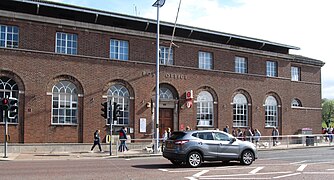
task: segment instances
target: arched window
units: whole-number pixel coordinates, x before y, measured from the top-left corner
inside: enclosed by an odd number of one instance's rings
[[[238,93],[240,94],[236,94],[233,99],[233,127],[247,127],[248,125],[248,103],[246,97],[242,94]]]
[[[294,107],[302,107],[300,100],[299,100],[295,98],[294,98],[291,103],[291,106]]]
[[[213,99],[212,95],[208,92],[207,91],[203,91],[201,92],[200,92],[197,98],[197,126],[207,126],[212,127],[213,125]]]
[[[160,87],[159,90],[159,96],[161,100],[170,100],[174,99],[173,94],[170,90],[171,89],[169,89],[165,87]]]
[[[276,98],[272,96],[268,96],[265,101],[265,126],[268,127],[277,127],[278,125],[278,107]]]
[[[128,125],[129,123],[129,102],[130,98],[128,89],[122,85],[118,84],[115,84],[109,88],[107,96],[108,96],[108,102],[115,102],[119,105],[121,112],[121,113],[120,117],[117,117],[117,120],[113,119],[114,123],[115,121],[117,122],[113,124],[122,125]],[[110,124],[110,121],[108,121],[107,124]]]
[[[0,98],[4,98],[8,97],[8,98],[12,97],[14,98],[18,98],[18,91],[19,93],[18,87],[15,81],[7,77],[1,77],[0,80]],[[11,118],[7,118],[9,119],[8,122],[11,123],[18,123],[18,116]],[[5,122],[2,117],[3,117],[3,113],[1,110],[0,114],[1,118],[0,117],[0,122],[3,123]]]
[[[61,81],[59,82],[53,86],[52,93],[52,124],[77,124],[78,122],[78,96],[77,89],[75,85],[69,81]]]

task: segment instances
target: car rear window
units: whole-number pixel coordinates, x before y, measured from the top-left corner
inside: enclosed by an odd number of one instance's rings
[[[187,133],[181,132],[173,132],[170,138],[168,139],[175,140],[182,139],[186,134]]]

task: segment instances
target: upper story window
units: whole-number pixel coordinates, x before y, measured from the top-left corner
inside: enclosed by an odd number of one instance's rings
[[[170,49],[169,47],[160,46],[160,52],[159,57],[161,66],[162,65],[173,65],[173,48]]]
[[[56,35],[56,53],[69,54],[76,55],[77,53],[77,36],[76,34],[72,34],[61,32],[57,32]]]
[[[209,92],[205,91],[201,91],[198,96],[197,99],[197,126],[203,126],[212,127],[213,125],[213,98],[211,94]]]
[[[12,97],[14,98],[18,98],[19,92],[19,90],[16,82],[13,80],[7,77],[0,77],[0,99],[8,97],[8,98]],[[16,117],[9,117],[8,120],[9,123],[18,123],[18,116],[14,116]],[[0,123],[4,123],[5,122],[3,119],[3,112],[1,109],[0,114]]]
[[[52,124],[77,124],[78,122],[78,95],[76,86],[72,83],[68,81],[61,81],[59,82],[53,86],[52,93]]]
[[[240,73],[247,73],[247,59],[243,57],[235,57],[235,72]]]
[[[19,28],[15,26],[12,26],[0,25],[0,47],[13,48],[18,48],[19,38]]]
[[[199,62],[199,68],[202,69],[213,69],[213,66],[212,53],[206,52],[201,52],[200,50],[198,58]]]
[[[128,60],[129,52],[129,48],[128,41],[127,41],[112,39],[110,41],[110,59],[123,60]]]
[[[291,70],[291,80],[294,81],[300,81],[300,68],[298,67],[293,67],[292,65]]]
[[[266,64],[266,75],[269,77],[275,77],[279,76],[277,74],[277,62],[271,61],[267,61]]]

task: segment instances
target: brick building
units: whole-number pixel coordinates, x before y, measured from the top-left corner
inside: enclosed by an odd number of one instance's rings
[[[122,126],[126,126],[132,138],[152,138],[152,124],[154,117],[156,56],[156,24],[154,20],[50,2],[27,0],[0,1],[0,97],[16,97],[19,101],[19,116],[9,118],[9,132],[12,142],[26,143],[91,142],[94,129],[101,129],[102,137],[109,133],[109,121],[101,116],[102,103],[119,103],[121,112],[120,117],[114,120],[114,132]],[[302,128],[312,128],[314,133],[321,133],[321,67],[325,64],[321,61],[289,53],[290,48],[298,51],[298,47],[258,39],[182,25],[177,25],[174,40],[175,45],[169,48],[173,27],[171,23],[161,22],[160,33],[160,103],[159,118],[160,132],[168,127],[174,130],[181,130],[188,126],[194,129],[221,129],[227,125],[236,128],[257,128],[265,135],[270,135],[273,127],[277,127],[281,134],[293,134]],[[5,120],[1,119],[0,134],[3,134]],[[186,98],[186,92],[193,96],[190,100]]]

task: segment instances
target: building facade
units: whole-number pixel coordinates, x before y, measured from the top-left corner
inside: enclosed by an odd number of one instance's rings
[[[103,137],[110,132],[109,128],[110,118],[113,123],[113,134],[122,126],[127,127],[132,139],[152,138],[154,124],[156,73],[156,22],[153,20],[56,3],[28,0],[0,1],[0,97],[14,97],[19,99],[19,109],[18,116],[8,118],[11,142],[24,143],[80,143],[91,142],[92,133],[99,128]],[[187,125],[194,129],[223,129],[227,124],[231,128],[258,128],[263,135],[271,135],[272,127],[277,127],[281,134],[296,134],[300,128],[312,128],[313,133],[321,133],[321,68],[324,64],[322,61],[288,53],[290,49],[300,49],[294,46],[182,25],[177,25],[173,45],[170,49],[173,24],[161,22],[160,46],[159,125],[160,132],[169,127],[173,130],[183,130]],[[113,103],[118,103],[121,112],[118,117],[112,117]],[[107,102],[107,119],[101,116],[104,101]],[[4,116],[1,115],[0,134],[4,131]]]

